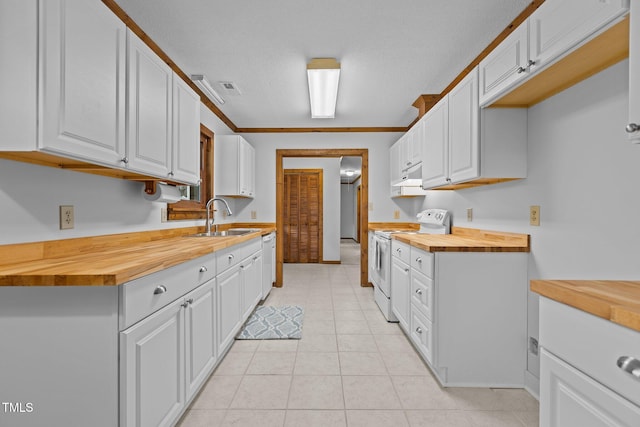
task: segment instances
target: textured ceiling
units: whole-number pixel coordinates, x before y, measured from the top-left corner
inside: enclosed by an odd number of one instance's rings
[[[123,9],[177,64],[186,74],[205,74],[214,85],[219,81],[233,81],[243,93],[239,96],[223,95],[227,102],[219,108],[239,127],[368,127],[407,126],[416,118],[417,110],[411,105],[420,94],[441,92],[528,4],[527,0],[274,0],[115,0]],[[306,63],[313,57],[335,57],[342,64],[336,119],[311,119],[306,78]]]

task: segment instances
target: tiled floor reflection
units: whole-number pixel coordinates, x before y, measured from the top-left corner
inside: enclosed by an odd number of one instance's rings
[[[274,289],[265,304],[270,305],[298,304],[305,307],[303,338],[298,340],[237,341],[211,377],[182,420],[181,427],[254,426],[300,427],[363,426],[369,427],[436,426],[454,426],[529,427],[538,426],[538,402],[525,391],[518,389],[441,389],[397,325],[387,323],[373,301],[372,289],[359,287],[359,246],[350,241],[341,242],[342,265],[284,264],[284,287]]]

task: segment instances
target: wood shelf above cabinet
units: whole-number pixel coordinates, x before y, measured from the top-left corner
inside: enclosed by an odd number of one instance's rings
[[[184,185],[179,183],[140,174],[125,170],[104,166],[92,164],[77,160],[40,152],[0,152],[0,158],[27,163],[86,173],[114,178],[136,181],[160,181],[174,185]]]
[[[624,19],[547,68],[537,73],[530,79],[489,106],[491,108],[527,108],[533,106],[607,68],[623,60],[629,56],[629,16],[627,15]]]

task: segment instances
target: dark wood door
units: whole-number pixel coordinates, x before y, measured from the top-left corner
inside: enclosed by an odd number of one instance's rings
[[[318,263],[322,261],[322,186],[323,178],[322,169],[286,169],[284,173],[284,257],[283,261],[289,263]]]

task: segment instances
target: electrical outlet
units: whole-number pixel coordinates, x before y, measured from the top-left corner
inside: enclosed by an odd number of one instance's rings
[[[167,208],[161,208],[161,222],[164,223],[168,221],[168,219]]]
[[[471,208],[467,208],[467,220],[468,222],[472,222],[473,218],[473,209]]]
[[[399,210],[395,210],[393,215],[394,219],[400,219],[400,212]]]
[[[530,205],[530,225],[535,226],[539,226],[540,224],[540,206],[536,205],[532,205],[531,207]]]
[[[74,229],[74,207],[70,205],[62,205],[59,207],[60,211],[60,230],[69,229]]]
[[[253,210],[252,212],[251,210],[251,219],[257,219],[257,211]]]

